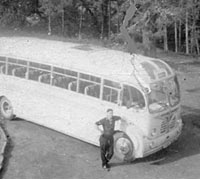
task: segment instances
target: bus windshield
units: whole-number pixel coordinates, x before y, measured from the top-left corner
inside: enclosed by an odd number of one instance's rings
[[[180,92],[178,82],[176,76],[175,78],[171,78],[167,80],[160,82],[154,83],[150,85],[151,91],[148,96],[148,104],[150,112],[155,113],[153,112],[158,112],[162,111],[166,109],[170,106],[172,107],[178,104],[180,100]]]

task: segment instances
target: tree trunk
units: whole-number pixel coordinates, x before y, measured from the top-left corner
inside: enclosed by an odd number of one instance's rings
[[[185,23],[185,34],[186,48],[186,54],[189,54],[189,42],[188,29],[188,12],[186,12]]]
[[[103,0],[102,3],[102,14],[103,20],[103,24],[102,28],[103,26],[102,35],[103,39],[106,38],[106,39],[108,38],[109,30],[108,23],[109,25],[108,20],[109,22],[109,17],[108,13],[109,15],[108,11],[109,1],[111,0]]]
[[[195,30],[196,26],[195,28],[195,21],[193,18],[193,23],[191,33],[191,38],[190,43],[191,41],[190,45],[191,49],[190,51],[193,55],[195,52],[196,41],[195,38],[196,40],[195,33],[196,33]]]
[[[100,38],[103,39],[104,29],[103,17],[103,13],[102,12],[101,25],[101,33]]]
[[[144,55],[148,55],[147,56],[149,55],[150,47],[150,42],[148,32],[144,29],[142,29],[142,41],[143,47],[144,53],[143,51]]]
[[[178,50],[178,41],[177,37],[178,39],[177,32],[177,21],[175,19],[174,27],[175,35],[174,39],[175,37],[175,51],[177,54]]]
[[[168,47],[167,34],[167,27],[168,26],[164,25],[164,51],[168,51]]]
[[[52,32],[51,27],[51,15],[49,13],[48,18],[48,35],[51,35]]]
[[[110,40],[111,34],[111,0],[109,0],[108,5],[108,37]]]
[[[117,33],[121,32],[120,31],[120,19],[119,16],[120,18],[119,13],[120,13],[119,6],[119,2],[117,0]]]
[[[135,2],[134,4],[131,0],[130,6],[126,12],[126,14],[124,18],[122,26],[120,28],[121,33],[123,36],[128,45],[128,52],[132,54],[132,53],[136,52],[136,45],[134,39],[130,38],[132,37],[130,36],[128,31],[127,28],[128,25],[130,20],[131,20],[134,15],[136,11]]]
[[[193,20],[192,27],[192,32],[191,39],[192,37],[191,42],[191,47],[192,51],[190,51],[194,54],[199,54],[199,48],[198,37],[197,28],[198,16],[199,12],[198,12],[196,7],[194,6],[193,5],[193,9],[192,11],[193,17],[192,22]],[[194,5],[198,2],[197,1],[193,1]]]
[[[65,31],[65,11],[63,6],[62,13],[62,33],[64,37]]]
[[[78,36],[79,40],[82,39],[82,34],[81,36],[82,31],[82,27],[83,13],[83,8],[81,5],[80,15],[79,28],[79,35]]]
[[[197,54],[200,55],[199,43],[199,39],[197,38],[196,37],[196,42]]]
[[[178,42],[179,40],[178,45],[179,51],[181,51],[181,38],[182,34],[181,27],[182,23],[181,25],[181,20],[179,20],[179,28],[178,33],[179,31],[179,35]]]
[[[38,10],[39,8],[39,0],[35,0],[34,11],[36,12],[40,11]]]

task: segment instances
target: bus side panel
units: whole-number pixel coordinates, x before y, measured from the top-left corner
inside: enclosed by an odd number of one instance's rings
[[[1,75],[0,78],[1,83],[0,88],[0,95],[4,95],[11,101],[14,108],[14,112],[17,116],[29,121],[45,126],[69,135],[80,139],[93,144],[99,145],[98,139],[100,135],[99,131],[95,127],[95,122],[103,117],[105,113],[105,107],[100,104],[99,100],[94,100],[97,102],[91,102],[91,98],[80,94],[48,85],[44,84],[34,81],[29,81],[10,76]]]
[[[17,83],[13,83],[13,80],[8,77],[4,75],[0,75],[0,96],[5,96],[11,101],[12,105],[14,108],[14,113],[16,114],[20,114],[21,117],[22,111],[22,106],[23,102],[21,97],[22,95],[22,91],[18,89],[20,88],[19,87]]]

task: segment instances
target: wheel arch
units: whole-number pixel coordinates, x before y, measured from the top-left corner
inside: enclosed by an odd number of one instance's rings
[[[0,116],[1,118],[6,120],[10,120],[14,118],[14,112],[13,107],[11,102],[6,96],[2,95],[0,97]],[[5,108],[4,104],[7,103]]]
[[[126,133],[125,131],[126,135],[128,135],[132,142],[134,146],[135,158],[141,158],[143,155],[143,147],[144,149],[143,145],[144,147],[143,140],[143,135],[141,131],[134,125],[130,126],[129,126],[126,131]]]

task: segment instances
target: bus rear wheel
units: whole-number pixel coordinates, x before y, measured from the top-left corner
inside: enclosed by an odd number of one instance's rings
[[[132,142],[130,138],[125,133],[121,132],[116,132],[114,135],[114,154],[116,157],[117,158],[122,161],[126,161],[129,162],[134,160],[134,156],[133,151],[134,153],[134,147]]]
[[[1,96],[0,99],[0,115],[1,119],[9,120],[13,119],[13,108],[10,101],[4,96]]]

